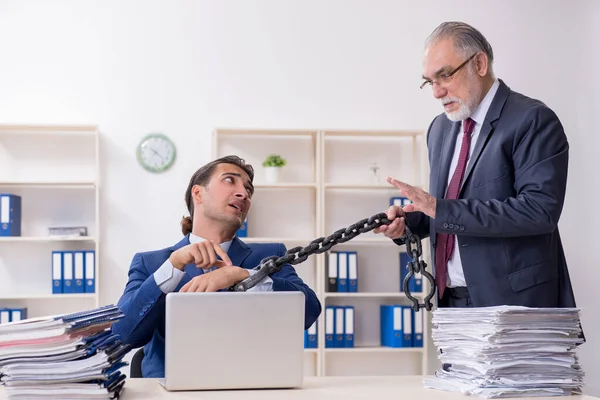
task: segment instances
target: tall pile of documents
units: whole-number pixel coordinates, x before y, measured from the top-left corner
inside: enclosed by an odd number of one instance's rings
[[[467,393],[487,398],[553,396],[581,393],[584,374],[579,364],[575,348],[583,342],[578,308],[531,308],[512,306],[474,308],[440,308],[433,312],[432,338],[438,350],[438,356],[444,367],[437,371],[435,377],[424,379],[424,387]]]
[[[51,398],[110,399],[118,397],[125,383],[125,375],[118,370],[127,364],[121,359],[131,348],[122,344],[120,338],[111,331],[112,324],[124,316],[115,305],[110,305],[85,312],[49,317],[33,318],[0,326],[0,383],[4,386],[9,399],[47,399]]]

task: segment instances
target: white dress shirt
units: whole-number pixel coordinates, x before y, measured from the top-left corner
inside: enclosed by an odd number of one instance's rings
[[[471,135],[471,140],[469,152],[469,165],[471,161],[470,157],[476,144],[483,122],[499,86],[499,81],[496,79],[487,94],[472,114],[470,118],[474,120],[476,124]],[[460,256],[458,240],[454,240],[454,247],[452,255],[447,265],[447,287],[457,287],[466,286],[466,282]],[[461,122],[461,127],[457,136],[455,148],[449,171],[448,185],[451,179],[457,166],[463,135],[463,127]]]
[[[166,294],[174,291],[185,274],[185,272],[178,269],[173,266],[168,258],[159,269],[153,274],[156,284],[162,292]],[[247,291],[272,291],[273,281],[268,275],[258,284]],[[197,243],[205,241],[205,239],[190,233],[189,239],[191,243]],[[220,247],[227,253],[233,240],[231,240],[220,244]],[[212,267],[204,270],[206,274],[216,269],[216,267]],[[248,269],[247,270],[251,276],[259,271]]]

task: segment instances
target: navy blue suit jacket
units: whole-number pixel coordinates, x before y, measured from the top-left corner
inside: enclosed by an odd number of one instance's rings
[[[554,112],[541,102],[513,91],[501,80],[500,85],[488,111],[467,167],[458,200],[444,200],[450,165],[461,122],[452,122],[443,114],[436,117],[429,127],[427,138],[430,167],[430,194],[437,198],[436,218],[432,219],[421,213],[408,213],[407,225],[421,237],[430,237],[434,255],[437,232],[455,234],[458,241],[463,270],[473,306],[516,305],[535,307],[575,307],[575,300],[557,225],[562,211],[566,188],[569,146],[563,127]]]
[[[145,355],[142,364],[143,377],[164,377],[165,329],[165,294],[159,289],[152,274],[168,259],[172,252],[190,243],[188,235],[175,245],[161,250],[139,253],[134,256],[129,271],[129,278],[124,293],[117,304],[125,314],[124,318],[113,325],[113,331],[121,336],[125,343],[131,344],[134,348],[144,346]],[[273,291],[302,291],[305,295],[305,330],[311,326],[321,313],[322,307],[315,293],[297,275],[293,266],[286,264],[280,271],[272,275]],[[245,244],[236,237],[227,252],[234,266],[250,269],[259,265],[261,260],[270,256],[283,256],[287,251],[283,243],[256,244]],[[204,273],[192,263],[185,266],[185,274],[175,291],[177,291],[194,277]]]

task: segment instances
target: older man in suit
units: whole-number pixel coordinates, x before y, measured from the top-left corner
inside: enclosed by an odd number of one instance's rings
[[[431,87],[434,97],[442,103],[445,112],[433,120],[428,129],[427,141],[430,164],[430,187],[428,192],[391,178],[387,180],[413,202],[403,209],[389,207],[388,218],[398,218],[390,225],[377,229],[401,246],[405,224],[422,238],[429,236],[431,240],[439,306],[456,307],[507,305],[538,307],[575,307],[575,301],[557,225],[562,211],[566,188],[569,145],[560,121],[553,111],[541,102],[511,90],[505,83],[494,76],[492,48],[484,36],[472,26],[459,22],[446,22],[437,27],[427,40],[424,55],[422,89]]]
[[[281,243],[245,244],[235,236],[250,208],[253,191],[253,168],[237,156],[227,156],[209,163],[201,168],[191,177],[185,198],[190,215],[182,220],[183,239],[173,246],[164,249],[136,254],[133,258],[129,271],[129,279],[118,305],[126,316],[112,327],[114,332],[121,335],[124,342],[136,347],[144,346],[144,357],[142,363],[142,376],[147,377],[164,377],[165,345],[165,296],[171,292],[210,292],[221,291],[257,272],[252,270],[265,257],[286,255],[286,247]],[[314,291],[303,282],[291,265],[285,264],[280,271],[266,277],[261,283],[250,290],[265,291],[302,291],[305,296],[305,329],[309,328],[321,314],[321,305]]]

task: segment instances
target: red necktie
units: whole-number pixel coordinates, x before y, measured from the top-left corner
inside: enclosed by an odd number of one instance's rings
[[[442,233],[437,233],[436,237],[435,266],[435,275],[439,298],[442,298],[446,286],[447,276],[447,262],[451,259],[454,247],[455,236],[450,234]],[[457,199],[468,159],[471,141],[471,135],[476,122],[470,118],[463,121],[463,130],[464,132],[457,165],[447,189],[445,199]]]

